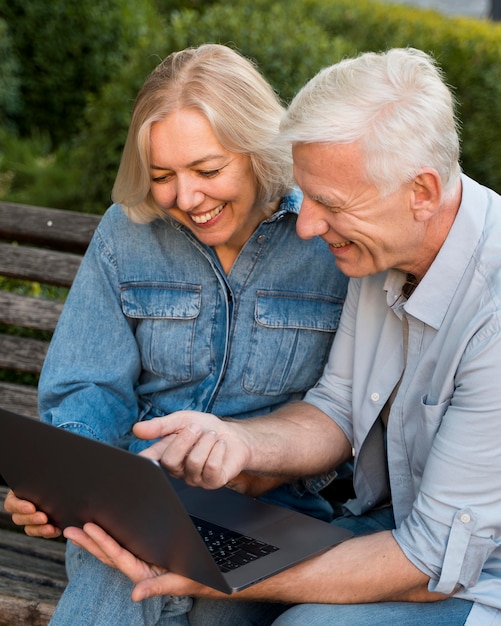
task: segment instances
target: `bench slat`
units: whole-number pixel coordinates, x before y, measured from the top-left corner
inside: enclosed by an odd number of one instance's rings
[[[4,368],[17,371],[35,374],[39,373],[46,355],[48,347],[48,342],[34,339],[0,334],[0,368]]]
[[[59,249],[77,252],[84,252],[102,216],[48,208],[36,207],[29,205],[0,202],[0,239],[9,239],[54,246]]]
[[[7,624],[11,626],[23,626],[27,624],[38,626],[45,626],[49,621],[67,582],[64,564],[65,543],[61,541],[50,541],[38,538],[28,537],[21,533],[0,529],[0,624]]]
[[[38,418],[38,400],[37,389],[31,386],[13,383],[0,382],[0,404],[4,409],[31,417]]]
[[[0,322],[16,326],[33,329],[53,331],[54,330],[63,307],[62,303],[0,291]]]
[[[47,626],[51,618],[61,593],[50,588],[44,593],[51,598],[41,598],[39,593],[40,587],[35,585],[26,584],[21,584],[17,581],[9,583],[8,579],[4,579],[0,584],[0,626]],[[15,596],[12,592],[13,586],[15,589]]]
[[[11,530],[13,525],[8,514],[0,507],[0,523],[4,526],[0,530],[0,625],[11,626],[46,626],[65,587],[67,580],[64,563],[65,545],[64,540],[48,540],[26,536],[23,532]],[[8,490],[7,486],[0,486],[0,503],[3,503]]]
[[[57,286],[70,287],[81,262],[81,256],[76,254],[60,252],[24,246],[16,246],[0,242],[0,274],[7,277],[39,282]]]
[[[27,282],[26,293],[32,293],[30,283],[34,282],[57,287],[70,287],[84,253],[102,216],[4,202],[0,202],[0,276]],[[0,475],[0,626],[46,626],[67,582],[64,564],[65,541],[50,540],[28,537],[16,527],[1,505],[8,490]],[[53,332],[63,307],[61,302],[24,295],[1,289],[0,297],[0,368],[9,374],[17,373],[16,382],[0,382],[0,407],[38,419],[36,387],[23,384],[23,373],[36,374],[40,371],[48,346],[48,341],[19,336],[16,327]]]

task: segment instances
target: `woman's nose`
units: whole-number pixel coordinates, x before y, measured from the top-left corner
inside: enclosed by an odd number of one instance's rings
[[[305,199],[302,203],[296,225],[296,230],[299,237],[303,239],[308,239],[325,234],[328,230],[329,226],[323,215],[323,209],[314,203]]]
[[[205,195],[200,188],[196,180],[192,179],[191,177],[185,178],[177,177],[177,188],[176,205],[179,209],[187,212],[199,206],[205,198]]]

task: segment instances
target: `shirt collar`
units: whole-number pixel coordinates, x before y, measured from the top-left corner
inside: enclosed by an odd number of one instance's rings
[[[443,321],[452,299],[471,260],[482,233],[486,217],[487,190],[467,176],[462,175],[462,200],[456,217],[447,237],[432,264],[410,298],[404,305],[406,312],[437,330]],[[389,288],[393,292],[405,282],[405,273],[390,269],[385,286],[388,292],[387,298],[391,298]]]

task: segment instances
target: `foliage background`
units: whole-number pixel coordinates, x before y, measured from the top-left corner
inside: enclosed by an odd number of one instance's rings
[[[155,65],[173,50],[209,41],[229,44],[254,59],[285,102],[322,67],[365,50],[381,50],[394,46],[415,46],[436,55],[457,95],[459,115],[463,124],[463,168],[469,175],[501,192],[501,62],[501,26],[485,21],[444,17],[438,13],[367,0],[145,0],[38,0],[0,0],[0,199],[100,213],[107,208],[134,97],[145,78]]]

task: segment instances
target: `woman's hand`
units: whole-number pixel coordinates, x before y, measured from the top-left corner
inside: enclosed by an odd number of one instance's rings
[[[5,510],[11,514],[14,524],[20,526],[24,526],[25,533],[30,536],[48,538],[55,538],[61,536],[61,530],[53,525],[49,523],[47,515],[43,512],[37,510],[35,505],[29,501],[17,498],[13,491],[9,491],[6,497],[4,505]]]

